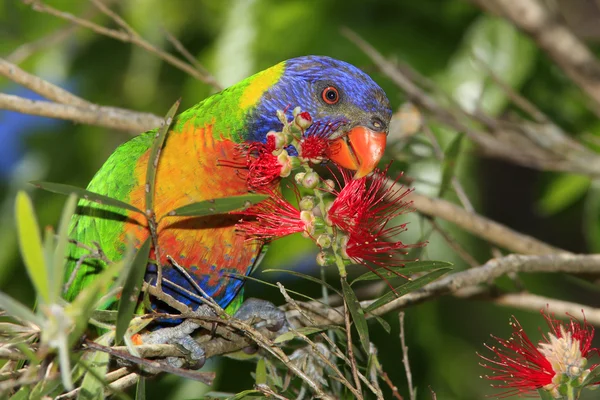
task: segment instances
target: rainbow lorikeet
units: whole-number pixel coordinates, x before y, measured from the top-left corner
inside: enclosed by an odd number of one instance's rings
[[[338,150],[330,158],[342,166],[357,170],[357,176],[364,176],[374,169],[384,150],[391,113],[390,104],[383,90],[366,74],[350,64],[327,57],[307,56],[284,61],[209,97],[176,117],[166,138],[157,170],[155,196],[155,213],[159,217],[178,207],[205,200],[245,194],[252,190],[225,161],[234,159],[240,145],[266,141],[268,132],[281,130],[281,123],[277,116],[277,110],[285,110],[289,116],[296,106],[309,113],[315,125],[331,128],[314,130],[338,143]],[[165,257],[169,255],[185,268],[198,285],[220,305],[233,313],[241,305],[243,280],[229,274],[248,275],[260,258],[262,248],[259,242],[247,240],[234,228],[239,216],[225,214],[203,217],[167,217],[160,220],[158,227],[158,239],[164,278],[194,293],[194,286]],[[126,248],[126,235],[133,235],[139,246],[150,234],[145,219],[139,214],[82,200],[72,222],[72,238],[87,245],[97,242],[108,258],[114,261],[121,258]],[[115,198],[144,210],[145,176],[150,150],[156,131],[148,131],[119,146],[92,179],[87,190]],[[99,260],[86,260],[79,269],[66,297],[70,301],[105,265]],[[198,300],[163,283],[163,290],[194,309],[199,306]],[[71,274],[84,251],[72,246],[67,276]],[[146,277],[149,282],[156,281],[156,273],[149,266]]]

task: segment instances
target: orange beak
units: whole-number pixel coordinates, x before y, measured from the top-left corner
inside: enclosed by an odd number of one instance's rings
[[[367,175],[374,170],[383,155],[386,146],[387,134],[384,132],[376,132],[362,126],[357,126],[351,130],[344,136],[334,140],[331,146],[331,154],[330,159],[342,167],[357,171],[353,179],[359,179]]]

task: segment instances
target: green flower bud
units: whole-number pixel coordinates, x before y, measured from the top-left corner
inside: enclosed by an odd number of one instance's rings
[[[309,189],[313,189],[317,187],[319,183],[320,179],[318,174],[314,172],[309,172],[303,177],[302,182],[302,186]]]
[[[287,118],[283,110],[277,110],[276,113],[279,120],[284,126],[287,126],[288,122]]]
[[[315,206],[315,197],[313,196],[303,196],[299,203],[300,210],[311,211]]]
[[[293,109],[293,116],[295,119],[297,115],[301,113],[301,108],[302,107],[298,106]]]
[[[334,190],[335,188],[335,182],[331,179],[326,179],[324,182],[325,187],[329,190]]]
[[[307,174],[304,172],[298,172],[300,173],[296,173],[294,177],[295,181],[298,185],[301,185],[305,175]]]
[[[293,163],[292,159],[297,157],[293,157],[289,156],[286,150],[282,150],[282,151],[277,158],[279,163],[281,166],[281,170],[280,175],[281,177],[285,177],[289,176],[293,168]]]
[[[300,212],[300,220],[304,222],[305,226],[305,231],[301,234],[305,237],[309,237],[313,235],[315,230],[315,217],[311,210],[309,211],[304,210]]]
[[[348,244],[349,238],[349,237],[345,235],[342,235],[338,236],[338,242],[340,250],[340,254],[344,259],[348,259],[350,258],[347,253],[346,249]]]
[[[326,266],[330,266],[335,264],[335,257],[332,253],[322,251],[317,254],[316,260],[317,264],[324,267]]]
[[[332,243],[332,239],[330,235],[326,234],[322,234],[317,237],[316,243],[320,248],[325,249],[330,247]]]

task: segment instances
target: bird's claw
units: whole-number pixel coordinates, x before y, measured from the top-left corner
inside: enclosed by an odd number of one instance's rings
[[[249,320],[260,319],[260,321],[252,324],[256,328],[266,327],[268,330],[282,334],[289,331],[290,325],[285,316],[285,312],[276,307],[274,304],[265,300],[254,298],[250,298],[244,301],[244,302],[234,315],[235,318],[245,321]]]
[[[179,325],[168,328],[164,328],[142,335],[142,342],[148,344],[174,344],[182,347],[189,352],[187,358],[188,363],[192,364],[194,368],[201,369],[206,360],[205,352],[202,346],[191,337],[191,333],[201,326],[190,320],[186,320]],[[172,366],[178,368],[182,367],[187,362],[179,357],[167,357],[165,361]]]

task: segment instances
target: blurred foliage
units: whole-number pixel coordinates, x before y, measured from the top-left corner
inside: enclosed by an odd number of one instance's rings
[[[343,25],[356,31],[384,54],[413,66],[461,104],[474,105],[476,100],[491,115],[518,113],[480,65],[478,59],[573,135],[600,136],[600,123],[588,110],[583,94],[526,38],[502,20],[484,15],[464,0],[322,0],[218,0],[112,0],[112,7],[145,38],[172,51],[163,29],[174,35],[225,85],[288,58],[308,54],[321,54],[343,59],[365,69],[386,91],[396,109],[405,99],[389,79],[380,74],[365,55],[338,33]],[[0,160],[0,192],[3,204],[0,208],[0,289],[32,307],[36,299],[20,260],[12,211],[16,189],[28,190],[34,198],[41,226],[58,225],[64,197],[32,190],[25,182],[40,179],[84,187],[114,148],[131,136],[126,133],[0,111]],[[600,247],[599,188],[585,177],[528,170],[496,160],[481,159],[465,139],[457,161],[456,172],[478,211],[515,229],[574,252],[597,251]],[[69,89],[92,102],[163,114],[176,98],[183,97],[182,110],[209,95],[213,90],[142,50],[79,28],[64,40],[35,53],[20,63],[21,67]],[[430,387],[440,399],[480,399],[491,392],[488,383],[477,378],[484,373],[475,354],[492,332],[507,337],[509,315],[514,314],[532,333],[541,322],[538,315],[491,305],[445,297],[407,310],[406,329],[413,378],[422,395]],[[0,0],[0,54],[6,56],[22,45],[68,27],[65,22],[36,12],[17,0]],[[420,133],[398,152],[388,152],[388,157],[400,159],[391,169],[404,169],[421,191],[437,195],[444,172]],[[316,275],[320,272],[314,264],[314,248],[297,236],[274,242],[262,268],[286,268]],[[381,364],[405,396],[397,314],[385,316],[393,328],[390,335],[376,323],[370,323],[371,340],[378,344]],[[530,291],[599,306],[598,294],[559,276],[530,275],[522,279]],[[214,390],[237,392],[253,387],[255,364],[222,357],[204,367],[218,372]],[[172,377],[147,382],[147,398],[199,398],[207,389],[203,384]],[[421,258],[452,261],[458,269],[466,266],[435,232]],[[470,235],[441,223],[480,263],[491,257],[490,247]],[[257,278],[283,282],[288,288],[319,297],[321,288],[288,274],[258,274]],[[93,6],[87,1],[49,0],[48,4],[77,15],[93,12]],[[406,242],[418,242],[431,228],[415,215],[411,215]],[[249,282],[246,294],[282,303],[277,290]],[[431,127],[444,149],[458,133],[435,125]],[[0,91],[31,96],[6,80],[0,80]],[[96,12],[92,18],[100,24],[112,24]],[[455,199],[450,189],[445,197]],[[351,271],[354,276],[365,271]]]

